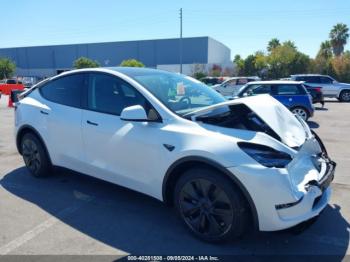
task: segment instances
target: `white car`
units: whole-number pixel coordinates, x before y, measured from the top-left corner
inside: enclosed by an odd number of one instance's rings
[[[237,94],[241,87],[248,83],[253,81],[257,81],[262,80],[258,77],[254,76],[250,77],[234,77],[230,78],[223,82],[223,83],[212,86],[213,89],[224,96],[229,96],[233,97]]]
[[[226,240],[241,235],[247,227],[257,226],[261,231],[273,231],[291,227],[316,216],[323,210],[329,201],[331,190],[329,186],[334,174],[335,163],[330,160],[321,141],[300,118],[296,117],[285,107],[269,95],[250,97],[227,101],[218,93],[198,81],[186,76],[158,70],[141,68],[117,68],[113,69],[85,69],[66,72],[38,84],[22,94],[15,110],[16,143],[31,174],[37,177],[51,175],[54,166],[63,167],[130,188],[156,198],[170,205],[174,205],[185,225],[197,236],[208,241]]]

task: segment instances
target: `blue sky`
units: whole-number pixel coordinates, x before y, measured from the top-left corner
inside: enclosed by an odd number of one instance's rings
[[[0,33],[0,48],[7,47],[99,42],[165,38],[173,38],[179,36],[179,8],[183,7],[183,37],[204,36],[210,36],[222,42],[230,48],[232,57],[238,53],[244,57],[258,50],[265,50],[267,42],[275,36],[282,41],[293,40],[301,51],[313,57],[317,53],[320,43],[328,38],[329,31],[334,24],[342,22],[350,26],[350,0],[295,0],[291,1],[273,0],[186,0],[169,1],[165,0],[49,0],[1,0],[0,5],[1,14]],[[350,49],[349,43],[345,49]]]

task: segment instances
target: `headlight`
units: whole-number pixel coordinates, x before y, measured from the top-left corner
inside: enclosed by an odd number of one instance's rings
[[[291,161],[292,159],[290,155],[284,152],[278,151],[274,149],[264,145],[262,145],[251,143],[243,142],[239,142],[238,145],[243,151],[259,163],[264,166],[269,167],[283,168],[288,165]]]

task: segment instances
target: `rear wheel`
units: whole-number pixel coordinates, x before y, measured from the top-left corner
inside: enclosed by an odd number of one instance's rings
[[[309,114],[308,114],[307,110],[301,107],[294,107],[296,108],[292,108],[291,111],[292,113],[297,115],[299,116],[305,121],[309,118]]]
[[[345,90],[341,92],[339,98],[340,101],[343,102],[350,102],[350,90]]]
[[[34,134],[30,133],[26,133],[21,140],[21,150],[24,162],[26,166],[30,172],[33,176],[38,177],[48,176],[51,172],[51,166],[49,158],[42,143]]]
[[[234,185],[230,180],[214,170],[199,168],[194,168],[185,172],[181,177],[176,185],[174,197],[176,209],[186,226],[198,237],[203,240],[211,242],[216,242],[236,238],[244,233],[248,218],[246,202],[240,191]]]

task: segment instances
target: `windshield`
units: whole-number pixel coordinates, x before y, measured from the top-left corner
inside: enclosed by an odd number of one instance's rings
[[[198,109],[226,101],[224,100],[226,99],[214,90],[200,82],[190,77],[178,74],[163,71],[151,70],[139,70],[141,71],[128,72],[124,72],[141,84],[163,103],[167,107],[174,112],[182,116]]]

